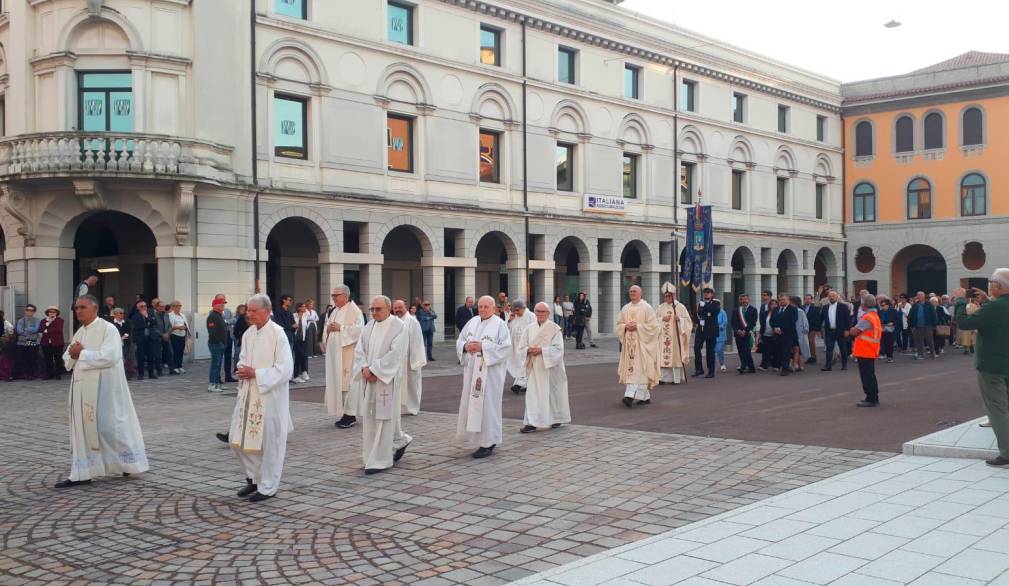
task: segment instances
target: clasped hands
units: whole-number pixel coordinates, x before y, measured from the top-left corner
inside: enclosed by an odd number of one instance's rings
[[[256,369],[250,366],[246,365],[240,365],[237,370],[237,375],[240,380],[247,380],[256,378]]]
[[[636,331],[637,329],[637,323],[636,321],[632,321],[625,324],[625,330],[630,331]]]
[[[77,360],[84,349],[79,341],[76,341],[69,347],[68,352],[73,359]]]
[[[482,352],[482,343],[478,341],[470,341],[465,344],[464,349],[466,353],[474,354]]]
[[[527,354],[531,356],[537,356],[542,355],[542,348],[537,346],[530,346],[527,350]]]
[[[368,382],[373,383],[378,381],[378,377],[373,373],[372,373],[368,367],[363,367],[361,373],[362,371],[362,377]]]
[[[330,322],[327,326],[327,331],[332,332],[338,332],[341,330],[341,326],[342,325],[337,322]]]

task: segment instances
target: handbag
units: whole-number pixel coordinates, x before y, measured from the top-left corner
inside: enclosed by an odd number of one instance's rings
[[[951,332],[951,329],[949,325],[937,325],[935,328],[936,335],[943,336],[949,336]]]
[[[193,339],[187,324],[186,327],[186,332],[184,350],[184,354],[190,354],[193,350]]]

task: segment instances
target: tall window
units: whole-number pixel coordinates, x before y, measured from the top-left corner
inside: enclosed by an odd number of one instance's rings
[[[414,45],[413,32],[413,6],[404,3],[394,2],[390,0],[387,6],[387,32],[389,41],[410,45]]]
[[[783,105],[778,105],[777,109],[778,115],[778,120],[777,124],[778,132],[787,133],[789,125],[789,117],[790,107]]]
[[[681,111],[692,112],[696,112],[696,91],[697,83],[689,80],[682,80],[680,87],[680,94],[679,98]]]
[[[480,144],[480,181],[490,183],[500,183],[500,161],[499,157],[500,149],[500,133],[481,129],[479,138]]]
[[[910,116],[902,116],[897,121],[895,127],[896,136],[895,143],[895,151],[901,153],[912,152],[914,149],[914,122]]]
[[[981,110],[976,107],[971,107],[964,111],[963,115],[962,124],[963,145],[979,145],[983,144],[983,118]]]
[[[943,148],[944,144],[944,127],[942,115],[936,112],[932,112],[924,117],[924,147],[926,150]]]
[[[79,74],[79,116],[81,130],[88,131],[133,132],[133,109],[132,76],[131,72],[92,72]]]
[[[815,217],[818,219],[824,219],[825,197],[825,191],[826,187],[825,184],[817,183],[815,186]]]
[[[964,177],[961,183],[961,216],[979,216],[986,214],[986,182],[983,176],[976,173],[971,173]]]
[[[307,4],[306,0],[275,0],[274,5],[274,13],[294,18],[303,19],[307,19]]]
[[[562,83],[575,84],[576,80],[575,69],[576,71],[576,50],[564,47],[560,47],[558,51],[558,81]]]
[[[574,162],[575,144],[557,143],[555,154],[556,172],[556,182],[558,191],[574,191]]]
[[[481,25],[480,30],[480,62],[487,65],[501,66],[501,30],[485,25]]]
[[[681,204],[693,204],[694,179],[695,163],[681,163],[680,174],[680,190]]]
[[[875,189],[870,183],[858,183],[854,189],[853,196],[853,221],[857,223],[875,221],[876,199],[876,193]]]
[[[5,96],[0,95],[0,137],[6,136],[5,129]]]
[[[739,93],[733,93],[732,99],[733,113],[733,122],[743,123],[745,120],[745,111],[746,95]]]
[[[742,206],[744,183],[744,171],[734,170],[733,169],[731,179],[731,203],[732,209],[741,210]]]
[[[640,99],[640,77],[641,69],[633,65],[625,64],[624,73],[624,97],[631,99]]]
[[[777,214],[782,215],[786,214],[786,199],[788,180],[782,177],[776,177],[776,208]]]
[[[908,219],[926,219],[931,218],[931,185],[926,179],[918,178],[913,180],[908,184],[907,193],[907,205]]]
[[[387,136],[388,170],[410,173],[414,172],[413,147],[413,118],[404,116],[389,114],[387,118]]]
[[[825,142],[826,138],[827,126],[827,118],[819,114],[816,119],[816,140],[820,142]]]
[[[628,153],[623,153],[623,197],[628,198],[637,198],[637,193],[639,155]]]
[[[873,129],[871,123],[867,121],[860,121],[855,128],[855,157],[868,157],[874,155],[874,150]]]
[[[307,149],[307,100],[303,98],[276,94],[274,98],[273,110],[274,124],[274,156],[291,158],[306,159],[308,154]]]

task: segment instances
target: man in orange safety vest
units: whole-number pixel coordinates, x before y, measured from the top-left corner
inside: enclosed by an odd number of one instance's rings
[[[883,330],[881,322],[877,312],[877,302],[874,296],[870,294],[864,294],[861,298],[862,315],[858,322],[849,332],[850,336],[854,339],[853,355],[857,360],[862,386],[865,393],[865,399],[855,404],[859,407],[876,407],[879,403],[878,395],[879,391],[878,383],[875,372],[875,365],[880,353],[880,347]]]

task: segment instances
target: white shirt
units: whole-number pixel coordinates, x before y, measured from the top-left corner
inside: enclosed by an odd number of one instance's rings
[[[173,329],[177,326],[187,326],[187,322],[185,316],[170,311],[168,315],[169,316],[170,324],[173,328],[170,334],[182,337],[186,336],[186,329],[179,330]]]
[[[561,304],[559,304],[555,303],[554,305],[553,303],[553,311],[554,315],[561,316],[565,315],[564,314]]]
[[[828,317],[829,329],[836,329],[836,320],[837,302],[829,304],[828,309]]]

